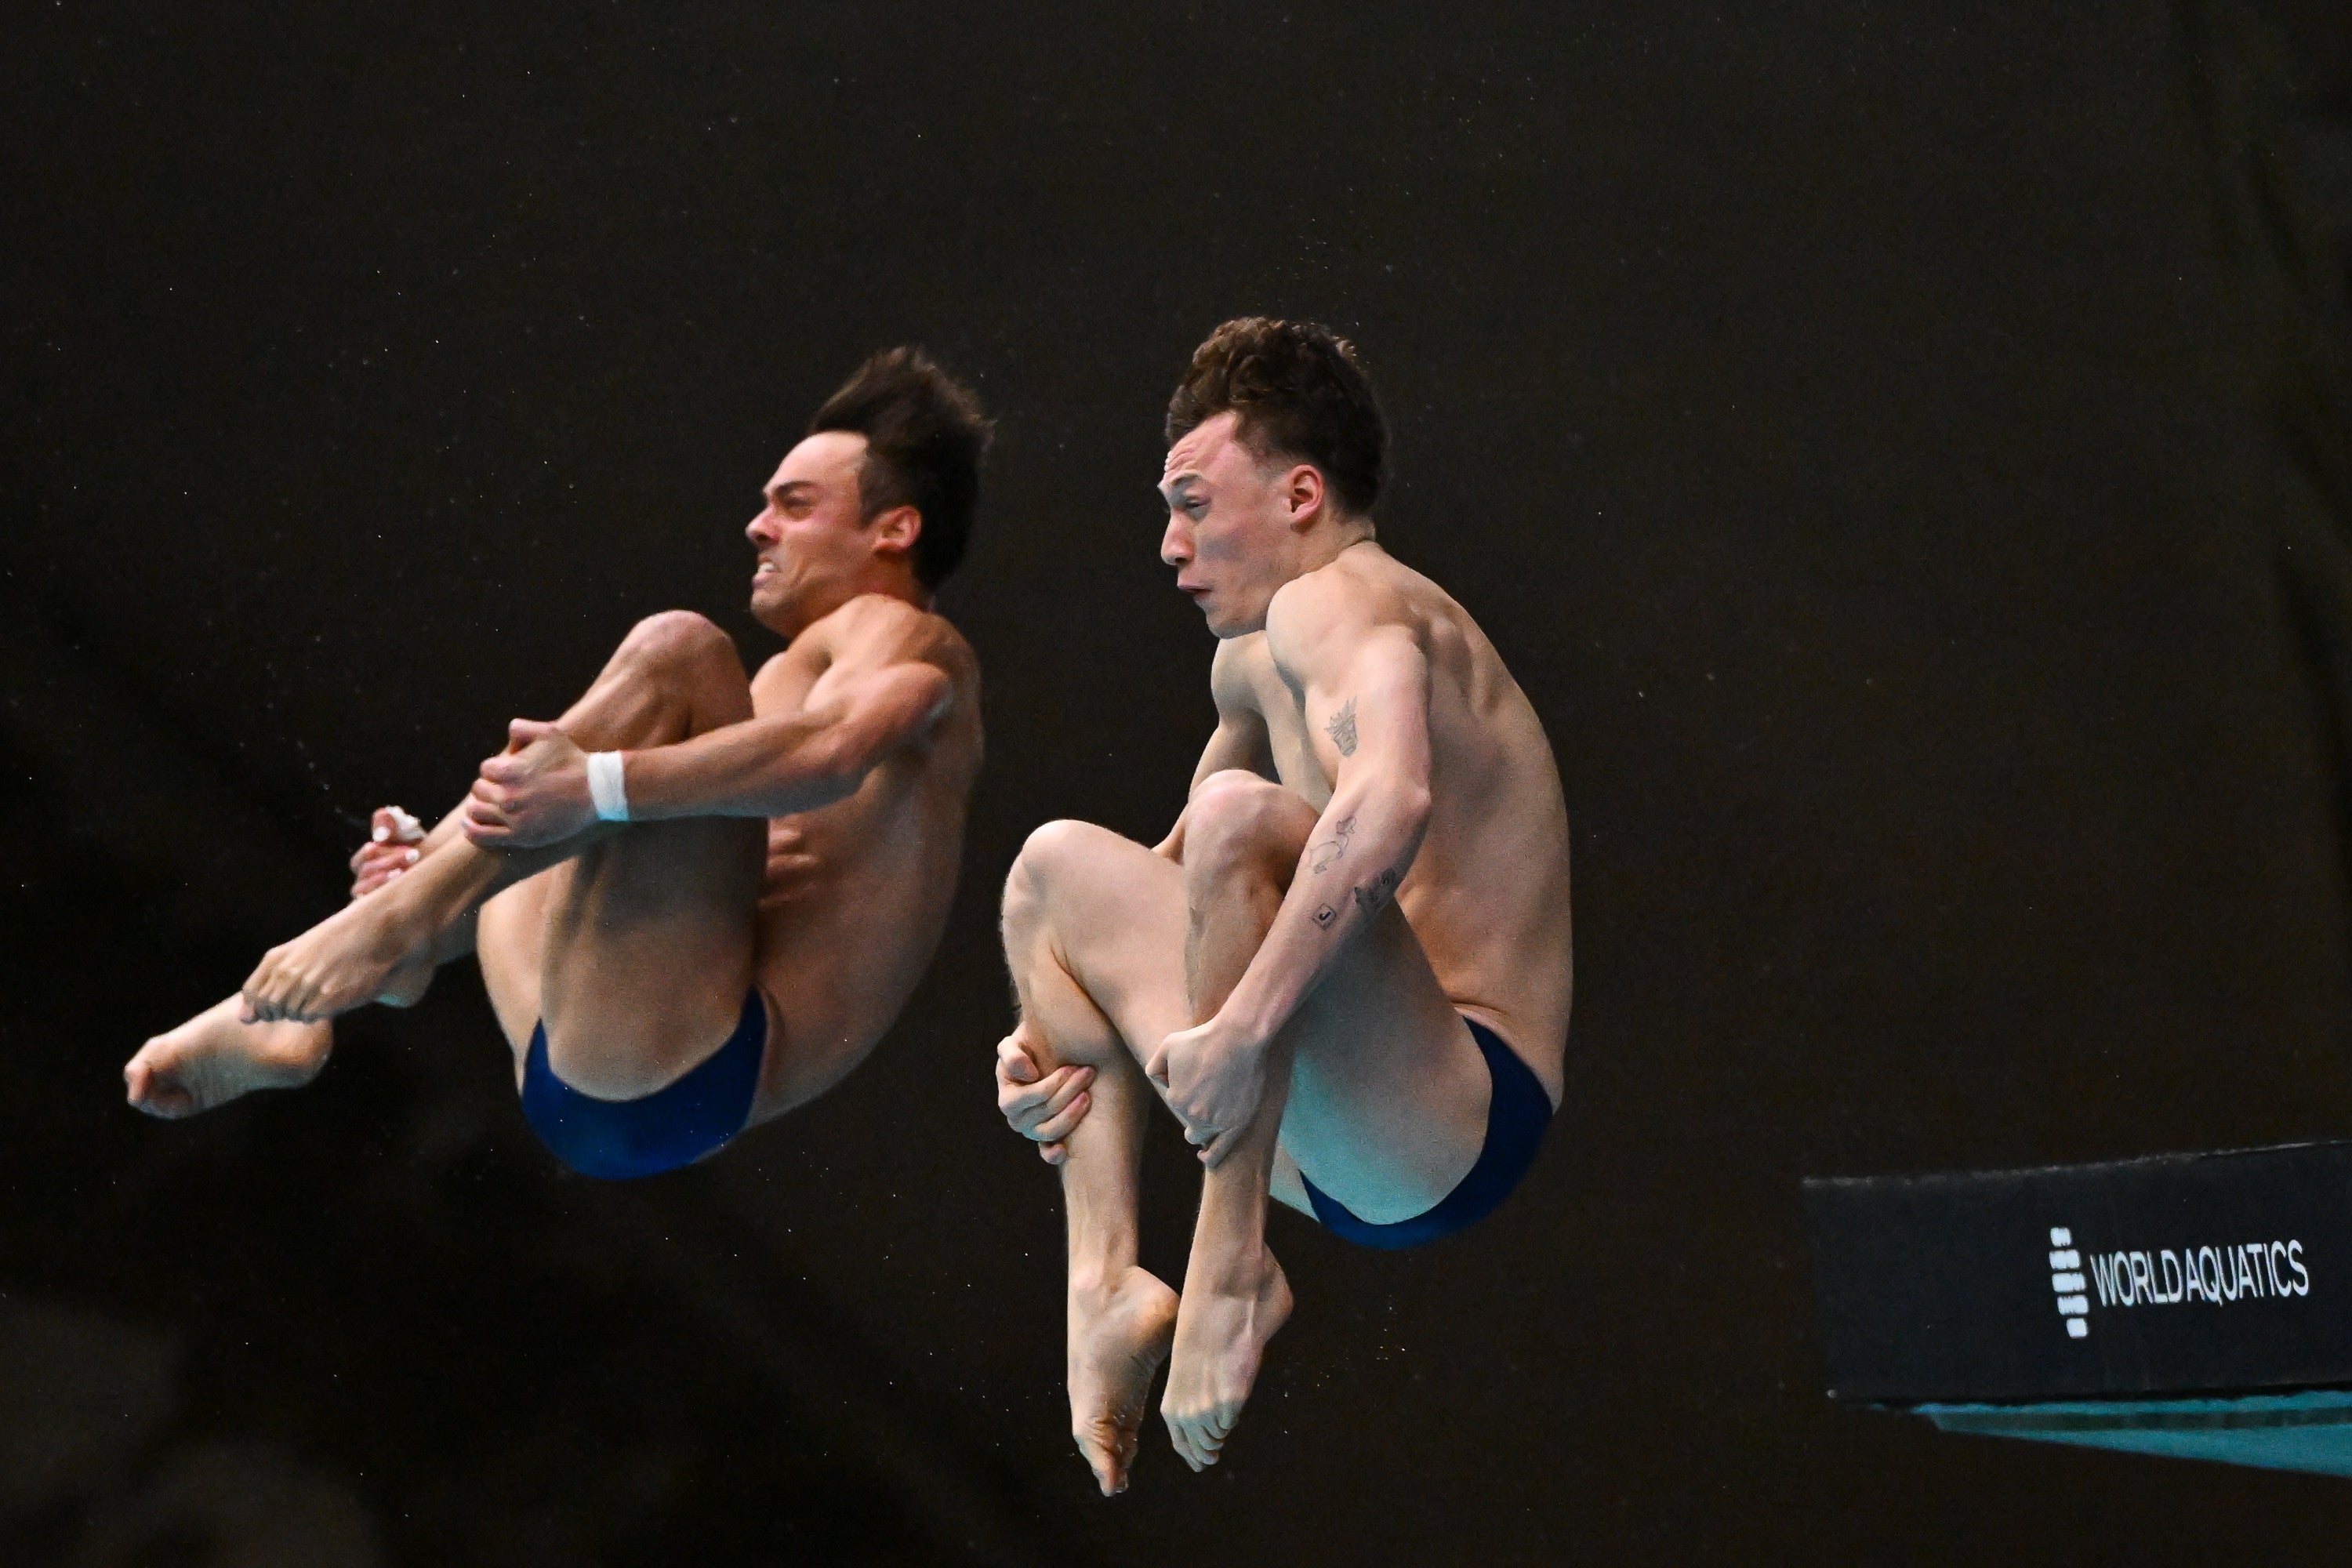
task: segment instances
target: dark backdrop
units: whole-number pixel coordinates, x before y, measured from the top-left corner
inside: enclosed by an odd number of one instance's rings
[[[488,6],[372,23],[331,7],[30,6],[7,26],[0,876],[0,1557],[76,1563],[2054,1562],[2334,1556],[2346,1493],[2324,1480],[1945,1436],[1822,1398],[1795,1198],[1800,1176],[2126,1155],[2352,1131],[2342,789],[2352,659],[2344,263],[2352,221],[2352,29],[2332,4],[1674,5],[1596,7],[996,8]],[[1157,837],[1206,733],[1209,639],[1155,559],[1159,410],[1192,344],[1241,311],[1313,315],[1362,342],[1397,432],[1382,536],[1481,619],[1530,693],[1557,747],[1575,826],[1580,984],[1565,1114],[1523,1192],[1471,1236],[1406,1257],[1352,1252],[1286,1214],[1274,1235],[1301,1300],[1223,1467],[1195,1479],[1150,1431],[1132,1492],[1101,1502],[1065,1436],[1055,1179],[995,1118],[987,1067],[1009,1010],[992,926],[998,881],[1029,827],[1066,814]],[[334,903],[369,807],[452,802],[512,714],[552,715],[636,616],[687,605],[771,647],[740,612],[755,490],[817,399],[873,346],[919,340],[973,379],[1002,424],[981,534],[945,601],[986,668],[991,751],[948,940],[901,1024],[845,1088],[704,1168],[621,1189],[562,1177],[520,1122],[475,976],[454,970],[416,1013],[354,1017],[320,1083],[168,1127],[121,1109],[120,1062]],[[1147,1262],[1179,1269],[1192,1183],[1172,1136],[1154,1151]]]

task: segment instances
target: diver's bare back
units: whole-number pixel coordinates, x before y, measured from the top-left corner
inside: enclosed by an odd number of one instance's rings
[[[764,1121],[823,1092],[859,1062],[897,1017],[937,949],[952,902],[967,802],[982,754],[978,662],[967,643],[945,618],[886,596],[866,595],[824,617],[763,666],[752,683],[753,710],[761,717],[823,708],[835,687],[890,665],[913,660],[933,664],[949,676],[955,694],[938,725],[876,766],[851,797],[815,811],[770,820],[759,926],[759,981],[782,1015],[786,1048],[770,1052],[752,1121]]]
[[[1538,718],[1498,654],[1465,610],[1433,583],[1365,541],[1282,591],[1347,605],[1352,620],[1407,626],[1422,648],[1430,670],[1431,810],[1423,840],[1396,898],[1450,1000],[1491,1024],[1529,1064],[1557,1105],[1560,1098],[1572,984],[1568,824],[1559,774]],[[1264,722],[1276,775],[1321,813],[1329,800],[1346,722],[1343,714],[1318,715],[1312,727],[1302,704],[1303,681],[1282,667],[1282,599],[1266,630],[1221,643],[1212,673],[1220,712],[1253,714]]]

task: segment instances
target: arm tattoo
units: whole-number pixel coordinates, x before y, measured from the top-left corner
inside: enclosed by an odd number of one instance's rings
[[[1360,910],[1367,920],[1376,915],[1388,904],[1394,890],[1402,880],[1402,873],[1395,866],[1382,871],[1370,882],[1353,889],[1353,898]]]
[[[1309,868],[1316,874],[1321,874],[1328,870],[1344,853],[1355,829],[1355,816],[1351,815],[1336,825],[1331,837],[1314,847]]]
[[[1351,696],[1339,709],[1328,722],[1327,730],[1342,756],[1353,756],[1358,743],[1355,700]]]
[[[1314,919],[1319,928],[1328,928],[1337,917],[1337,910],[1331,905],[1327,903],[1319,906],[1315,912]]]

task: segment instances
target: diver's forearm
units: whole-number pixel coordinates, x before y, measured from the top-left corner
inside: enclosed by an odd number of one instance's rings
[[[1342,788],[1320,816],[1276,916],[1238,984],[1219,1010],[1260,1041],[1270,1041],[1322,979],[1338,954],[1386,908],[1412,863],[1427,825],[1428,801],[1425,789],[1391,781],[1366,780]]]
[[[458,805],[442,816],[415,847],[420,851],[420,860],[446,847],[452,842],[462,838],[465,817],[465,802],[461,801]]]
[[[625,752],[624,776],[631,821],[695,816],[777,817],[814,810],[854,794],[865,772],[843,741],[838,713],[804,713],[752,720],[712,731],[676,744]]]

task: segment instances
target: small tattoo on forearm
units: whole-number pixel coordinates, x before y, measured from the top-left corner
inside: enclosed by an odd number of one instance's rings
[[[1327,903],[1318,907],[1315,912],[1314,919],[1318,927],[1328,928],[1337,917],[1337,910],[1331,905]]]
[[[1357,748],[1356,700],[1351,696],[1339,709],[1328,722],[1328,731],[1342,756],[1352,756]]]
[[[1336,825],[1331,837],[1314,847],[1309,868],[1317,875],[1328,871],[1344,853],[1355,829],[1355,818],[1352,815]]]
[[[1353,898],[1360,910],[1369,918],[1379,913],[1387,904],[1402,879],[1400,871],[1393,868],[1381,872],[1370,882],[1354,889]]]

